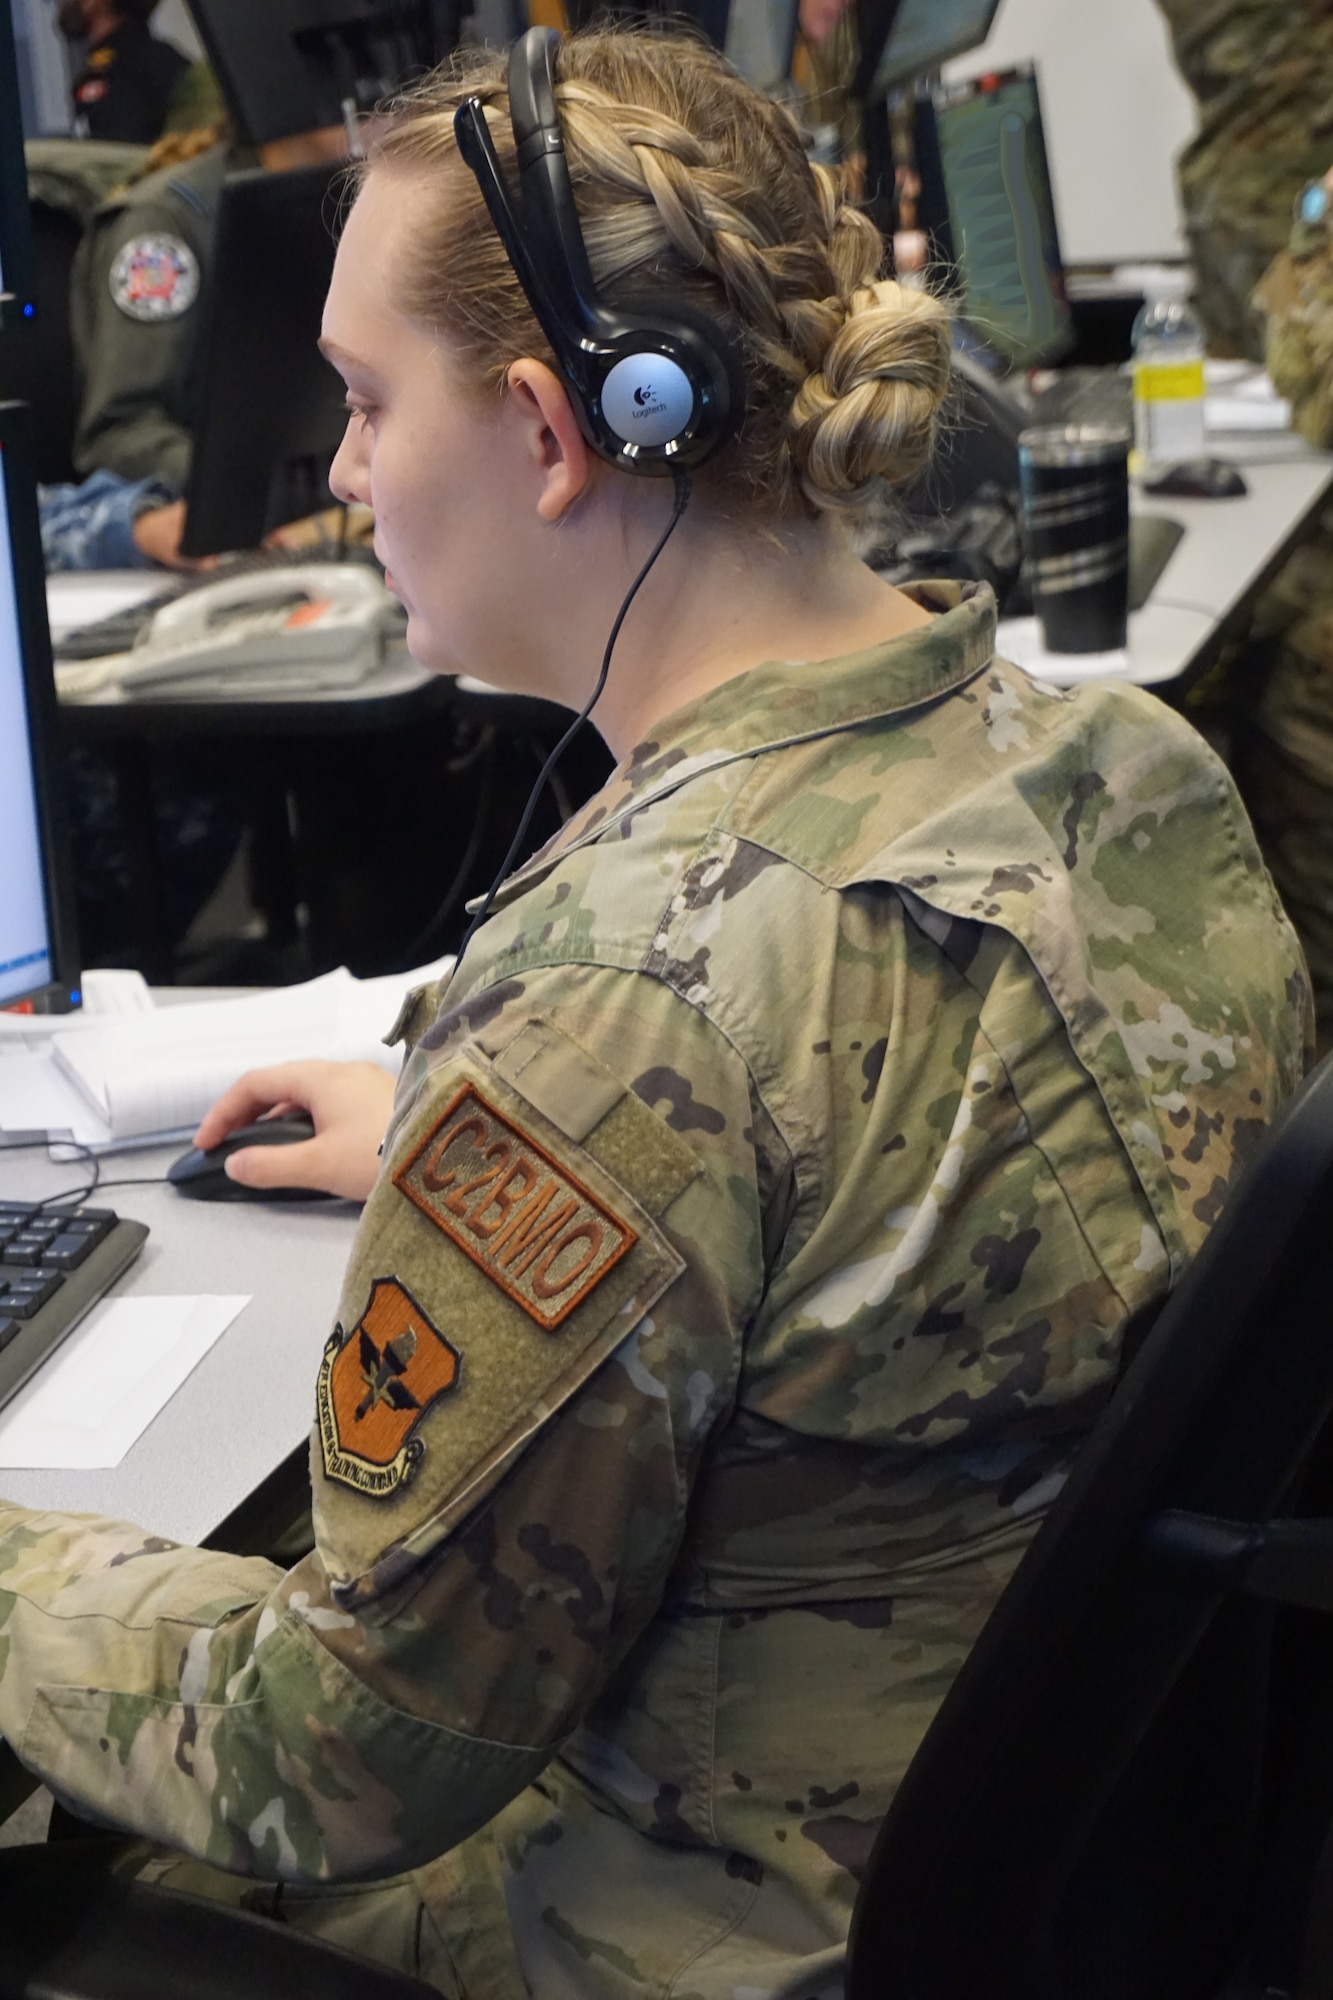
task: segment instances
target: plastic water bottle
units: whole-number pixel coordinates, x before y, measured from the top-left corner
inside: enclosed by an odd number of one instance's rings
[[[1204,393],[1204,337],[1202,327],[1188,300],[1189,277],[1184,272],[1154,271],[1147,287],[1147,297],[1132,330],[1135,442],[1140,470],[1149,471],[1205,455]]]

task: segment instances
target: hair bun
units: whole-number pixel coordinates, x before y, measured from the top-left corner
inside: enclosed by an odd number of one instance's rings
[[[789,413],[789,444],[796,473],[809,503],[823,510],[860,510],[873,500],[879,486],[907,481],[923,469],[933,449],[950,380],[950,324],[945,306],[931,293],[886,280],[860,286],[846,298],[842,317],[819,363],[797,390]]]

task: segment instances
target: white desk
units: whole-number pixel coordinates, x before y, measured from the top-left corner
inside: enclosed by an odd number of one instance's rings
[[[1147,495],[1132,488],[1131,511],[1179,520],[1186,531],[1143,609],[1130,615],[1127,663],[1113,675],[1149,687],[1195,675],[1210,663],[1222,643],[1290,551],[1333,484],[1333,454],[1317,451],[1292,434],[1209,435],[1208,452],[1237,464],[1250,489],[1244,498],[1214,501]],[[1001,620],[997,648],[1034,676],[1062,685],[1106,676],[1107,668],[1081,664],[1076,656],[1046,655],[1033,620]]]
[[[123,1187],[89,1199],[147,1223],[151,1233],[140,1256],[111,1295],[252,1294],[250,1302],[115,1470],[0,1472],[0,1493],[20,1505],[109,1514],[174,1540],[196,1543],[226,1518],[306,1437],[313,1416],[315,1380],[322,1348],[333,1325],[341,1279],[359,1214],[352,1202],[204,1203],[183,1199],[167,1186]],[[41,1149],[0,1156],[0,1198],[34,1198],[83,1184],[85,1164],[54,1165]],[[162,1174],[181,1148],[112,1154],[102,1161],[105,1180]]]

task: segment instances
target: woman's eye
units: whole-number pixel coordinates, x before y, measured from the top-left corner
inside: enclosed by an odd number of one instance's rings
[[[373,409],[369,406],[353,402],[349,399],[345,405],[349,418],[355,418],[366,424],[370,424],[373,420]]]

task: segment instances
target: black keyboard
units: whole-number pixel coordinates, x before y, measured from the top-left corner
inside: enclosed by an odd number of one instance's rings
[[[147,1226],[100,1207],[42,1205],[17,1200],[0,1202],[0,1408],[9,1400],[137,1257],[149,1233]]]

